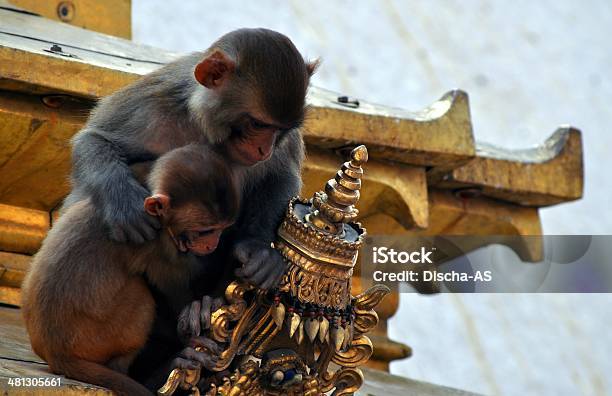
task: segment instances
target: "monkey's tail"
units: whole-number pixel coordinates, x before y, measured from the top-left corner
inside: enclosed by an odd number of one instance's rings
[[[76,358],[62,358],[58,359],[54,359],[52,369],[70,378],[100,386],[107,388],[115,392],[119,395],[133,396],[151,396],[152,392],[142,385],[126,375],[100,364]]]

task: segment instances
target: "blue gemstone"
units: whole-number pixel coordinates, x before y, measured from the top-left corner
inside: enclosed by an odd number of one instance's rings
[[[284,374],[285,374],[284,379],[286,381],[288,381],[294,378],[296,374],[296,371],[293,369],[289,369],[291,370],[287,370]]]

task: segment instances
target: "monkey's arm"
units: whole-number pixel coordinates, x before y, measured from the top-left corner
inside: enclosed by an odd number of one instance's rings
[[[236,271],[236,275],[260,287],[267,289],[276,286],[285,269],[284,261],[278,252],[271,248],[271,244],[276,238],[277,229],[283,217],[290,199],[299,193],[301,182],[300,172],[303,155],[303,145],[299,131],[295,130],[286,137],[287,141],[278,148],[273,158],[274,162],[268,164],[269,170],[264,178],[256,183],[244,199],[237,239],[233,248],[233,255],[244,265]]]
[[[101,212],[103,220],[109,228],[111,238],[120,242],[129,241],[139,243],[155,238],[159,223],[157,219],[147,214],[143,208],[143,201],[150,194],[135,178],[127,163],[130,159],[127,154],[127,150],[117,141],[112,139],[105,133],[92,127],[88,127],[77,134],[73,140],[73,150],[72,155],[73,171],[72,176],[73,190],[67,200],[65,206],[85,196],[89,196]]]

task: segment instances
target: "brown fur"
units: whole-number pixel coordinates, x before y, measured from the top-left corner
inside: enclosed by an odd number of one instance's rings
[[[90,199],[84,199],[71,206],[53,227],[33,261],[22,288],[23,296],[22,306],[26,325],[34,351],[47,361],[53,372],[109,388],[121,394],[131,395],[150,394],[147,389],[126,375],[130,363],[146,342],[155,315],[155,303],[147,285],[146,280],[163,292],[169,291],[177,306],[181,307],[191,300],[191,294],[177,295],[178,290],[188,291],[188,281],[199,265],[197,258],[190,254],[180,254],[166,230],[162,230],[158,239],[142,245],[122,244],[111,241],[96,208]],[[164,227],[173,227],[178,233],[189,229],[189,225],[207,222],[213,212],[217,220],[232,221],[238,209],[237,194],[231,173],[215,156],[199,146],[187,146],[161,157],[155,165],[149,180],[151,190],[168,194],[179,206],[171,209],[166,218],[161,220]],[[197,167],[198,172],[192,172],[186,168],[186,161]],[[201,187],[209,185],[208,194],[201,194]],[[189,210],[189,217],[182,214],[183,210]],[[223,188],[210,187],[222,183]],[[226,205],[220,211],[220,202]]]

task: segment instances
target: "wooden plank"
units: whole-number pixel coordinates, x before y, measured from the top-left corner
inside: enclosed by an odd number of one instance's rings
[[[46,363],[31,350],[30,344],[27,332],[19,309],[3,307],[0,306],[0,358],[38,363],[42,364]]]
[[[8,252],[31,254],[35,253],[40,246],[50,227],[50,217],[48,212],[0,204],[0,250]]]
[[[13,4],[17,7],[30,11],[47,18],[68,23],[72,25],[94,31],[128,39],[131,39],[131,0],[73,0],[69,1],[59,0],[9,0],[9,2],[4,1],[0,1],[0,5],[5,4]]]

